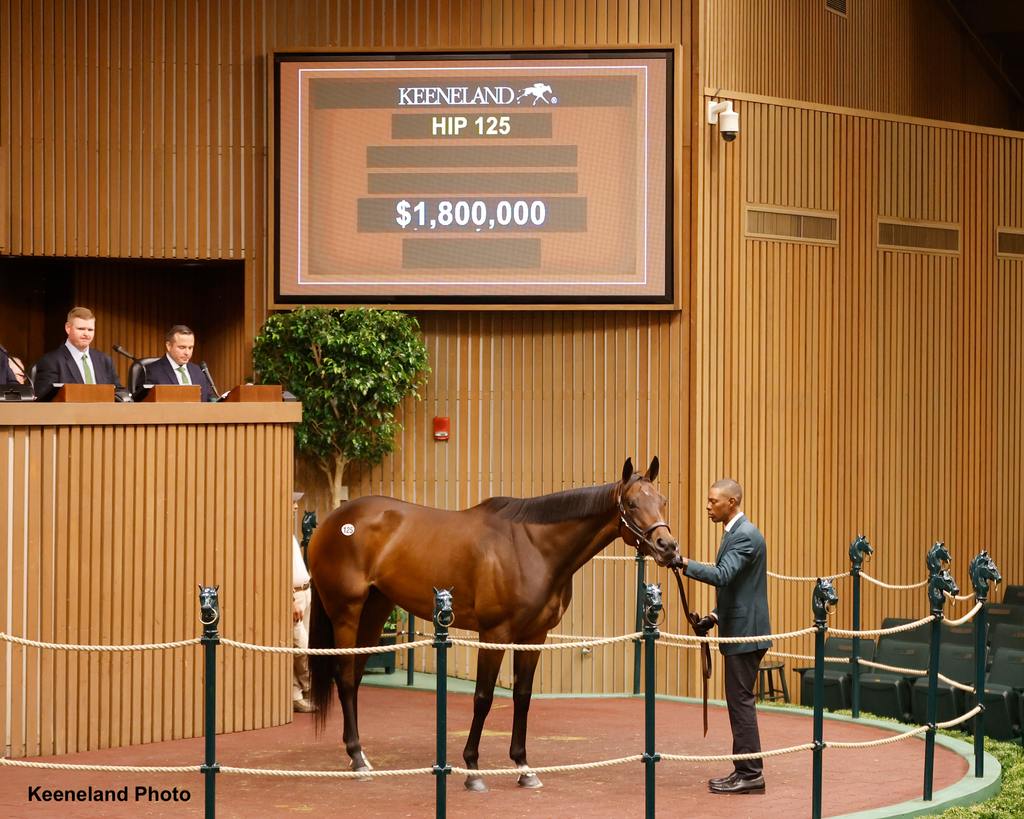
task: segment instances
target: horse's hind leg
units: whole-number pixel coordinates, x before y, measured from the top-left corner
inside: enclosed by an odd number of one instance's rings
[[[365,647],[377,645],[384,624],[394,607],[393,603],[375,588],[371,587],[370,593],[362,609],[357,631],[356,646]],[[372,766],[360,745],[358,726],[358,691],[370,655],[352,655],[354,663],[354,681],[352,695],[352,727],[357,745],[357,753],[361,754],[363,768],[357,767],[357,759],[353,757],[353,770],[365,769],[372,770]],[[352,753],[346,741],[346,747],[351,757]]]
[[[474,697],[474,716],[463,755],[467,769],[478,769],[479,747],[484,723],[493,702],[493,694],[504,651],[479,649],[478,653],[477,676]],[[468,775],[464,786],[469,790],[483,792],[488,790],[483,778],[473,775]]]
[[[532,694],[533,681],[540,654],[536,651],[519,651],[514,654],[514,675],[513,692],[514,712],[512,736],[510,746],[510,757],[519,769],[526,768],[528,764],[526,750],[527,720]],[[518,786],[529,788],[541,788],[542,784],[539,778],[534,773],[522,773],[518,779]]]
[[[341,655],[338,659],[338,668],[335,679],[344,719],[343,742],[351,761],[351,769],[355,771],[371,770],[362,751],[358,730],[357,707],[357,666],[353,655]],[[355,619],[358,609],[341,626],[335,625],[335,644],[338,648],[355,646],[356,632]]]

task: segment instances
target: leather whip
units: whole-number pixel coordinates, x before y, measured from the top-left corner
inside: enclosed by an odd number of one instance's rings
[[[709,643],[703,642],[701,646],[702,670],[703,720],[704,737],[708,731],[708,681],[711,677],[712,663]],[[690,624],[695,635],[704,636],[697,633],[697,625],[701,619],[699,615],[690,611],[686,594],[678,568],[672,567],[676,581],[683,609],[686,619]]]

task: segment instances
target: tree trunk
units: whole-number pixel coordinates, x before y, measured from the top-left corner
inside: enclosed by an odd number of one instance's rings
[[[332,508],[336,508],[344,502],[348,500],[348,487],[343,484],[343,478],[345,469],[347,465],[347,460],[340,458],[336,458],[333,464],[333,470],[328,472],[328,476],[330,483],[332,494]]]

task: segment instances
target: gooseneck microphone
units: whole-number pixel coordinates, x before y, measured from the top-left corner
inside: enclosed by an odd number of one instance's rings
[[[114,344],[112,348],[114,351],[128,358],[134,362],[139,364],[144,367],[140,359],[128,352],[118,344]]]
[[[0,343],[0,352],[7,356],[9,367],[13,368],[11,372],[18,372],[24,380],[24,382],[30,385],[34,389],[34,384],[32,380],[29,376],[24,367],[20,365],[19,361]]]
[[[205,361],[201,361],[199,366],[207,379],[214,394],[215,398],[214,400],[219,400],[220,394],[213,380],[207,365]]]

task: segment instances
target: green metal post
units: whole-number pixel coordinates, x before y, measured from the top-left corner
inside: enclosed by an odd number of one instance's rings
[[[200,641],[204,647],[204,716],[205,751],[204,763],[199,767],[204,775],[205,793],[205,819],[214,819],[216,810],[216,774],[220,771],[216,759],[216,653],[219,642],[218,626],[220,614],[219,610],[218,587],[200,587],[200,621],[203,626],[203,635]]]
[[[984,776],[984,746],[985,726],[984,713],[987,628],[987,600],[990,582],[999,583],[1003,579],[995,563],[984,549],[970,561],[969,570],[976,601],[982,605],[975,620],[975,704],[981,708],[974,721],[975,753],[975,776],[979,778]]]
[[[861,627],[861,571],[865,557],[873,554],[873,550],[865,536],[859,535],[853,539],[848,552],[851,563],[850,573],[852,577],[853,591],[853,602],[852,627],[854,631],[859,631]],[[859,718],[860,706],[860,639],[857,635],[852,640],[851,664],[852,684],[851,706],[853,719]]]
[[[634,631],[638,632],[642,630],[644,619],[645,591],[645,563],[644,556],[638,551],[636,555],[636,568],[637,588],[635,622]],[[633,692],[635,696],[640,693],[642,639],[635,639],[634,644],[634,663]]]
[[[433,646],[436,651],[436,759],[433,770],[436,780],[435,815],[439,819],[446,817],[446,781],[452,770],[446,759],[447,728],[446,723],[447,673],[447,651],[451,646],[448,629],[454,621],[451,591],[435,589],[433,621],[435,632]]]
[[[414,681],[415,649],[409,648],[407,651],[407,686],[414,686]],[[411,644],[415,639],[415,616],[410,613],[408,617],[408,639]]]
[[[645,750],[643,756],[645,767],[645,816],[649,819],[655,819],[655,765],[660,759],[660,755],[655,752],[655,642],[660,635],[657,625],[662,607],[661,590],[658,584],[644,584],[644,603],[643,634],[645,662],[644,674],[645,690]]]
[[[858,720],[860,713],[860,639],[857,635],[852,640],[852,651],[851,655],[852,687],[851,697],[852,717]],[[853,605],[853,616],[852,629],[858,632],[861,628],[861,566],[857,564],[851,568]]]
[[[974,723],[975,775],[977,779],[984,776],[984,739],[985,733],[984,716],[985,669],[986,665],[987,598],[976,594],[976,600],[982,604],[975,620],[975,657],[976,661],[975,682],[975,703],[982,708],[975,717]]]
[[[937,708],[937,680],[940,648],[942,611],[932,609],[933,619],[931,626],[930,645],[930,657],[928,673],[927,723],[928,729],[926,736],[923,800],[929,802],[932,798],[934,760]]]
[[[813,715],[812,804],[812,819],[820,819],[822,812],[823,738],[824,662],[824,643],[827,630],[827,609],[821,601],[829,598],[819,591],[827,582],[819,579],[812,598],[812,609],[814,613],[815,639],[815,649]]]

